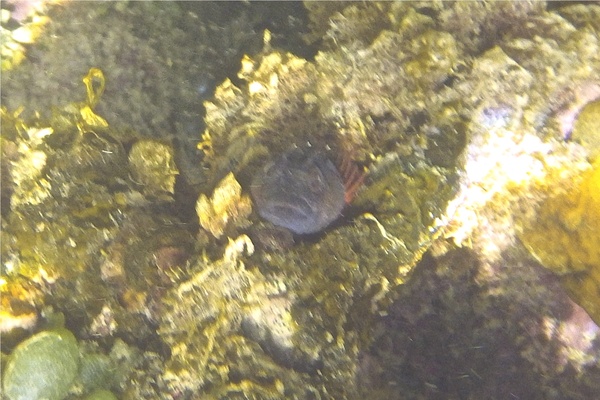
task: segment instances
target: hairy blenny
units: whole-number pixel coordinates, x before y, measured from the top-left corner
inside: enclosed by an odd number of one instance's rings
[[[343,179],[333,163],[322,152],[311,149],[294,149],[283,154],[273,161],[267,164],[252,182],[251,191],[259,214],[265,219],[278,226],[286,228],[297,234],[309,234],[321,231],[339,217],[345,205],[345,188]]]

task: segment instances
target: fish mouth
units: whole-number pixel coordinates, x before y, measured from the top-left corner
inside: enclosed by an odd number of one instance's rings
[[[288,224],[300,224],[298,223],[306,224],[307,221],[313,220],[314,211],[307,201],[299,198],[300,199],[295,199],[293,203],[283,202],[275,202],[268,205],[263,211],[263,217],[268,218],[274,218],[280,221],[284,221]]]

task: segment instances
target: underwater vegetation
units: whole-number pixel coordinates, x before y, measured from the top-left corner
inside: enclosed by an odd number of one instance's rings
[[[219,238],[224,234],[226,229],[230,230],[250,225],[247,218],[252,212],[252,203],[248,195],[242,195],[242,188],[235,178],[233,174],[228,174],[219,184],[215,189],[210,200],[205,194],[201,194],[196,204],[196,210],[199,220],[200,226],[211,233],[214,237]]]
[[[12,353],[10,359],[6,362],[5,371],[3,371],[3,392],[9,399],[31,399],[46,398],[52,400],[59,400],[64,398],[77,374],[79,363],[79,352],[75,338],[71,332],[64,330],[57,332],[48,331],[37,334],[20,344]]]
[[[586,312],[598,322],[599,244],[597,97],[583,94],[585,87],[596,87],[600,69],[599,8],[597,4],[549,5],[543,2],[394,2],[277,4],[272,14],[259,4],[175,2],[71,2],[50,7],[43,30],[2,69],[2,318],[3,389],[10,399],[22,398],[23,381],[38,373],[29,363],[61,367],[40,381],[49,398],[200,399],[506,398],[511,393],[511,381],[523,377],[515,392],[527,398],[560,398],[564,392],[583,399],[598,390],[600,363],[596,326]],[[49,326],[56,314],[65,316],[59,332]],[[569,300],[550,271],[556,271],[575,303]]]
[[[598,245],[600,238],[598,227],[600,223],[600,159],[596,159],[589,170],[583,172],[571,186],[562,193],[547,200],[541,207],[537,220],[525,229],[522,236],[524,243],[540,261],[544,265],[560,274],[575,301],[586,309],[598,324],[600,321],[600,249]]]

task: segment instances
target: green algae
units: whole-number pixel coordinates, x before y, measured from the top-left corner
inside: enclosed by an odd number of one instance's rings
[[[113,376],[114,367],[112,362],[109,357],[103,354],[85,354],[82,356],[78,379],[77,383],[81,385],[84,392],[90,392],[93,390],[108,387],[110,382],[116,380]]]
[[[43,398],[51,400],[60,400],[64,398],[77,375],[79,360],[79,350],[76,339],[70,331],[62,330],[42,332],[21,343],[11,354],[3,373],[3,390],[8,399],[15,400],[38,399]]]
[[[572,139],[577,142],[582,144],[589,152],[590,159],[596,159],[600,154],[600,100],[589,103],[581,110],[574,125],[572,135]]]
[[[174,193],[175,177],[179,173],[175,165],[173,150],[171,146],[156,141],[148,140],[140,140],[134,144],[129,153],[128,159],[134,180],[142,186],[143,193],[147,196],[168,196],[167,199]]]

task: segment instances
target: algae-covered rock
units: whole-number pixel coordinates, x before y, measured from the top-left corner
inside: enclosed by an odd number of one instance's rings
[[[24,4],[18,8],[44,8],[46,13],[30,23],[21,32],[35,33],[44,22],[44,35],[25,47],[14,38],[12,31],[3,30],[2,51],[3,70],[19,64],[19,68],[13,68],[2,75],[2,103],[12,110],[24,105],[23,115],[28,117],[37,113],[48,119],[53,107],[63,107],[74,100],[80,100],[84,94],[72,78],[82,75],[91,67],[101,68],[107,76],[105,100],[98,105],[99,111],[114,129],[125,135],[134,133],[155,138],[177,138],[178,160],[182,174],[192,182],[203,181],[202,170],[196,168],[198,133],[203,127],[203,101],[211,96],[216,86],[226,77],[236,74],[242,54],[259,51],[263,43],[263,32],[258,26],[270,26],[274,32],[285,31],[287,35],[274,35],[274,42],[294,47],[300,35],[297,27],[304,18],[301,3],[292,2],[276,7],[250,3],[184,2],[73,2],[42,1]],[[81,20],[93,21],[81,24]]]
[[[26,21],[20,21],[23,23],[19,26],[10,28],[8,23],[11,16],[9,12],[3,8],[2,10],[0,31],[2,35],[2,41],[0,45],[0,54],[2,55],[1,68],[3,72],[16,68],[26,57],[26,46],[36,41],[43,32],[45,26],[50,20],[47,16],[39,15],[34,15]]]
[[[78,381],[86,392],[98,388],[107,387],[107,384],[116,379],[113,375],[114,366],[113,366],[109,357],[102,354],[84,354],[81,359],[81,363]]]
[[[103,356],[85,358],[81,383],[84,392],[109,387],[122,398],[287,398],[356,399],[365,369],[361,354],[373,344],[374,324],[411,276],[423,254],[443,236],[470,248],[482,271],[494,275],[493,260],[520,249],[515,231],[536,218],[538,206],[586,169],[589,155],[577,133],[568,143],[560,132],[559,110],[572,106],[573,92],[591,79],[600,64],[597,24],[578,17],[577,27],[541,2],[457,3],[368,2],[309,5],[313,31],[308,39],[321,50],[314,58],[286,52],[275,45],[275,34],[266,33],[263,53],[251,53],[262,24],[240,12],[223,19],[211,6],[188,3],[100,3],[88,6],[76,2],[53,10],[49,36],[30,48],[31,58],[3,78],[3,124],[3,182],[8,181],[10,210],[3,209],[3,254],[10,288],[19,275],[31,280],[47,301],[59,308],[90,343],[112,349],[109,369]],[[366,174],[363,185],[333,223],[309,236],[284,234],[262,219],[246,194],[265,164],[298,147],[321,153],[340,169],[351,163]],[[442,274],[442,303],[464,287]],[[174,186],[173,158],[193,190],[180,181]],[[432,336],[415,329],[406,345]],[[513,262],[506,276],[518,276],[520,262]],[[118,380],[106,376],[120,361],[126,366],[115,371]],[[239,69],[238,79],[219,81]],[[40,66],[54,73],[41,79]],[[585,280],[589,288],[597,289],[597,280]],[[422,377],[436,365],[422,365]],[[574,218],[589,213],[575,207]],[[199,156],[182,162],[181,153]],[[189,41],[188,29],[202,39]],[[86,101],[79,77],[85,75]],[[95,23],[81,24],[81,13]],[[268,245],[285,235],[279,246]],[[250,54],[235,63],[242,51]],[[233,31],[221,36],[225,25]],[[435,351],[448,352],[442,344]]]
[[[145,194],[152,196],[168,196],[173,194],[175,183],[175,179],[178,171],[175,165],[173,149],[166,144],[151,140],[140,140],[134,144],[128,155],[129,164],[136,182],[140,184]]]
[[[74,335],[67,330],[42,332],[21,343],[12,353],[3,372],[3,389],[6,396],[12,400],[35,400],[39,399],[58,400],[64,398],[77,374],[79,362],[79,349]]]
[[[44,296],[41,290],[34,283],[22,278],[11,280],[5,280],[0,286],[0,332],[2,336],[2,349],[11,348],[28,336],[29,336],[39,323],[41,318],[36,308],[44,303]],[[6,260],[7,263],[10,264],[10,260]]]
[[[117,400],[117,396],[114,395],[111,391],[105,390],[97,390],[87,395],[84,400]]]
[[[221,237],[228,226],[230,231],[235,228],[244,227],[248,225],[247,217],[251,213],[252,209],[250,198],[246,195],[242,195],[242,189],[231,172],[223,179],[215,189],[210,200],[205,194],[201,194],[196,204],[196,210],[199,220],[201,226],[217,238]]]
[[[599,158],[600,154],[600,100],[591,102],[584,106],[578,115],[573,128],[572,139],[582,144],[589,152],[590,158],[594,159]]]
[[[226,374],[240,354],[230,359],[230,363],[222,363],[228,349],[246,352],[245,339],[238,334],[244,308],[266,301],[269,290],[265,277],[256,269],[251,270],[246,267],[242,257],[245,252],[252,254],[255,247],[247,236],[243,235],[234,240],[230,240],[222,259],[212,262],[206,259],[200,261],[193,269],[194,273],[191,278],[172,290],[163,300],[165,312],[161,317],[160,335],[170,345],[172,354],[163,377],[170,389],[176,392],[192,391],[209,384],[213,387],[213,393],[226,392],[231,389],[230,383],[222,381],[223,374]],[[262,383],[256,383],[257,387],[268,391],[272,384],[269,379]]]
[[[105,100],[100,106],[101,112],[113,127],[131,129],[145,135],[162,137],[172,134],[174,128],[185,135],[201,127],[202,101],[216,83],[226,75],[244,47],[260,46],[263,37],[259,34],[253,34],[245,5],[233,6],[225,19],[218,7],[209,3],[195,4],[171,3],[77,3],[50,8],[47,17],[46,33],[28,49],[28,56],[20,67],[3,76],[3,103],[12,108],[27,104],[31,107],[26,113],[37,111],[48,117],[52,106],[62,107],[80,96],[82,92],[72,78],[83,74],[92,66],[102,69],[108,75]],[[79,24],[83,14],[94,23]],[[44,77],[44,70],[53,72],[51,79]],[[225,33],[225,27],[235,27]],[[212,16],[212,22],[207,20],[208,15]],[[216,52],[222,56],[215,57]]]
[[[206,193],[232,171],[243,185],[261,171],[260,165],[295,147],[309,145],[334,157],[349,158],[368,166],[369,172],[365,187],[355,200],[353,216],[324,231],[315,241],[301,239],[296,247],[275,252],[263,249],[257,242],[254,257],[239,256],[248,270],[283,283],[286,290],[256,306],[249,300],[257,294],[254,287],[238,286],[235,295],[206,290],[212,297],[226,296],[229,313],[215,317],[220,329],[192,318],[190,308],[203,315],[206,301],[194,291],[173,290],[169,296],[169,318],[161,322],[161,335],[176,350],[178,358],[166,376],[173,386],[193,391],[204,387],[212,393],[232,393],[237,385],[222,378],[225,372],[211,371],[204,350],[197,349],[197,339],[178,333],[182,327],[186,333],[192,327],[209,340],[213,365],[224,365],[223,371],[234,368],[249,381],[264,383],[245,387],[247,395],[281,387],[286,396],[306,397],[307,391],[326,393],[334,398],[352,397],[358,350],[369,342],[370,323],[380,307],[387,302],[390,288],[407,280],[416,262],[437,236],[444,211],[456,188],[456,173],[466,141],[466,124],[460,108],[472,106],[443,82],[451,78],[466,56],[452,34],[435,30],[431,24],[424,29],[412,20],[429,19],[422,14],[398,12],[398,19],[387,20],[395,29],[365,30],[370,36],[320,53],[313,63],[278,51],[243,60],[240,76],[247,84],[235,86],[228,80],[217,89],[215,99],[207,104],[204,165],[207,178]],[[350,16],[377,15],[386,5],[355,7]],[[220,262],[197,265],[198,275],[209,279]],[[244,354],[253,351],[262,368],[250,368],[254,363],[240,356],[233,359],[218,354]],[[331,28],[329,34],[348,42],[352,36]],[[273,364],[288,367],[285,374],[274,375]],[[218,286],[206,280],[206,288]],[[352,19],[347,27],[362,20]],[[529,76],[517,73],[515,79]],[[235,338],[240,330],[244,338]]]
[[[600,224],[600,159],[596,159],[591,168],[581,174],[570,189],[548,199],[541,207],[536,219],[526,226],[521,237],[528,249],[540,260],[543,265],[562,275],[562,278],[574,299],[587,310],[597,323],[600,323],[600,246],[600,234],[598,228]]]
[[[90,394],[90,395],[86,396],[84,400],[117,400],[117,397],[111,392],[107,390],[97,390]]]
[[[103,92],[104,78],[103,72],[93,67],[79,84],[87,89],[87,101],[75,102],[62,109],[55,109],[53,119],[34,118],[26,121],[18,114],[10,114],[3,107],[3,146],[16,146],[14,161],[8,167],[10,180],[14,183],[6,218],[7,225],[3,232],[2,259],[13,260],[5,265],[9,286],[21,276],[36,282],[53,281],[52,295],[45,298],[60,310],[68,308],[70,317],[83,322],[77,326],[80,330],[102,337],[112,335],[117,327],[131,335],[152,335],[147,318],[141,315],[151,298],[149,290],[165,279],[165,269],[180,267],[186,256],[157,257],[165,247],[175,249],[171,254],[188,254],[181,246],[189,246],[192,240],[190,232],[183,228],[178,218],[163,211],[149,213],[143,207],[172,200],[176,170],[174,166],[172,148],[164,142],[141,140],[133,144],[129,155],[117,137],[127,136],[110,128],[106,121],[94,111]],[[129,291],[124,295],[118,285],[126,285]],[[147,278],[156,283],[148,285]],[[122,295],[123,302],[116,301]]]
[[[239,254],[235,264],[225,258],[199,260],[190,268],[194,273],[169,291],[163,302],[168,312],[160,319],[160,335],[169,345],[174,355],[164,378],[172,388],[188,391],[204,390],[212,395],[227,397],[238,391],[261,398],[328,396],[348,399],[356,389],[353,382],[359,349],[369,342],[372,319],[389,300],[389,289],[408,280],[413,266],[439,234],[441,217],[456,188],[456,173],[465,141],[465,123],[451,105],[442,105],[440,92],[449,96],[449,89],[440,89],[439,83],[448,77],[464,55],[450,34],[429,29],[412,31],[411,14],[405,17],[404,31],[382,30],[360,51],[340,46],[319,54],[314,62],[277,50],[243,59],[239,84],[227,81],[218,87],[214,100],[206,103],[207,114],[202,151],[206,183],[200,187],[203,193],[217,192],[232,173],[245,191],[268,162],[295,148],[309,147],[332,160],[346,160],[367,167],[365,186],[337,220],[311,238],[297,237],[296,245],[271,250],[256,241],[254,255]],[[209,218],[210,200],[203,194],[197,208],[203,227],[216,218]],[[261,228],[273,228],[263,222],[247,228],[249,237],[262,237]],[[242,384],[227,378],[233,374],[241,378]],[[230,247],[219,245],[225,255]]]
[[[533,260],[507,256],[490,266],[472,250],[455,248],[440,256],[427,255],[407,284],[396,289],[397,298],[378,322],[371,347],[362,353],[358,378],[362,382],[360,396],[352,397],[380,400],[426,399],[430,398],[457,399],[466,397],[472,399],[500,399],[513,397],[535,399],[565,398],[593,399],[599,391],[600,328],[592,322],[583,309],[572,302],[556,276]]]
[[[239,286],[234,296],[209,290],[212,297],[226,296],[231,318],[220,314],[218,331],[212,324],[197,325],[185,309],[201,309],[206,301],[193,291],[171,291],[168,297],[171,317],[161,322],[161,335],[180,356],[167,376],[171,386],[223,395],[239,390],[250,396],[276,396],[279,387],[284,395],[301,397],[312,390],[327,398],[352,398],[355,389],[359,351],[371,341],[372,320],[390,300],[392,287],[407,282],[417,261],[442,233],[473,249],[485,264],[516,248],[517,223],[532,218],[538,205],[552,193],[552,181],[566,181],[583,169],[585,151],[578,144],[560,142],[556,122],[560,93],[591,78],[590,67],[600,65],[597,36],[590,27],[577,31],[569,22],[545,10],[543,3],[436,4],[426,7],[392,3],[349,4],[328,8],[309,6],[317,11],[313,35],[321,34],[325,44],[313,61],[277,50],[243,59],[239,82],[226,81],[218,87],[214,99],[206,103],[203,166],[207,180],[201,191],[209,193],[232,171],[245,189],[265,164],[291,149],[309,146],[326,153],[329,158],[348,158],[366,167],[368,174],[364,186],[343,217],[314,237],[296,237],[296,246],[265,249],[258,239],[254,255],[239,258],[247,270],[282,283],[286,290],[258,305],[250,304],[256,288]],[[214,371],[193,338],[178,334],[180,326],[191,326],[211,341]],[[223,262],[219,260],[194,265],[200,276]],[[251,238],[268,223],[248,227]],[[228,380],[231,369],[245,386]],[[288,369],[275,377],[272,368],[277,365]],[[259,363],[240,356],[252,352]],[[551,78],[548,63],[558,72]]]

